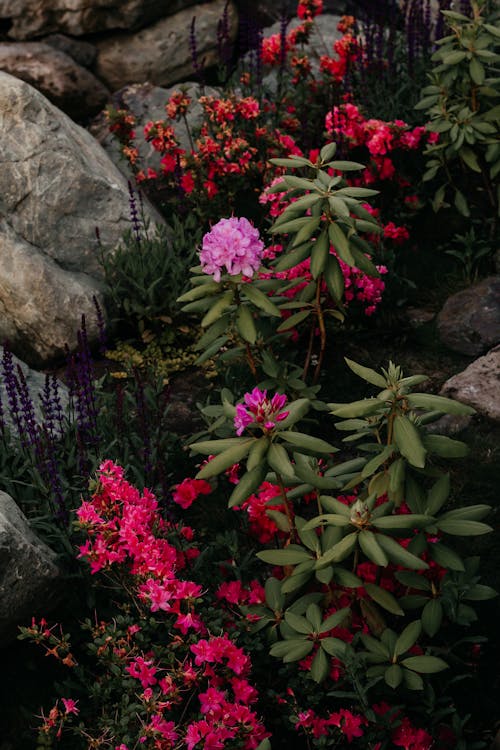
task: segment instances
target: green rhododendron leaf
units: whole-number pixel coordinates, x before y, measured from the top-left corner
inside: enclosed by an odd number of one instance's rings
[[[415,656],[404,659],[401,663],[402,665],[411,670],[421,674],[429,674],[436,673],[448,668],[448,664],[440,658],[432,656],[423,655],[421,656]]]
[[[434,637],[441,627],[443,616],[443,608],[441,602],[437,599],[434,598],[429,600],[422,611],[421,618],[423,628],[429,637]]]
[[[398,657],[408,651],[417,641],[420,636],[422,629],[422,624],[419,620],[415,620],[407,625],[397,639],[394,649],[394,656]]]
[[[425,464],[426,452],[417,429],[413,423],[409,421],[407,417],[399,415],[394,418],[394,439],[402,455],[414,466],[418,468],[424,468]]]
[[[207,479],[216,476],[243,459],[250,449],[254,439],[248,439],[239,445],[229,448],[213,458],[200,470],[196,476],[197,479]]]
[[[396,615],[404,615],[404,612],[399,605],[395,597],[388,591],[372,583],[365,583],[364,587],[369,596],[384,609]]]
[[[384,675],[384,679],[387,685],[392,688],[395,689],[400,685],[403,679],[403,671],[401,667],[397,664],[393,664],[386,669]]]
[[[269,564],[282,566],[293,565],[309,560],[313,560],[313,558],[309,551],[298,545],[293,544],[283,549],[275,550],[264,550],[257,553],[257,557],[264,562]]]
[[[327,656],[323,648],[319,648],[312,662],[310,670],[311,677],[318,684],[322,682],[328,675],[330,667],[330,660]]]

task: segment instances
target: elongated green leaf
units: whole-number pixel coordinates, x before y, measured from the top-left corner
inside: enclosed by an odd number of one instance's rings
[[[404,612],[399,605],[395,597],[388,591],[372,583],[365,583],[364,587],[369,596],[384,609],[396,615],[404,615]]]
[[[468,454],[469,450],[467,445],[461,441],[455,440],[446,436],[438,435],[425,435],[423,439],[423,443],[428,452],[445,458],[460,458],[464,457]]]
[[[250,282],[242,286],[242,294],[253,304],[257,307],[270,315],[277,317],[281,315],[280,311],[275,304],[271,301],[269,297],[265,294],[253,284]]]
[[[258,489],[264,480],[267,472],[267,466],[265,462],[248,471],[241,477],[238,483],[235,487],[228,501],[228,507],[231,508],[240,504],[244,501]]]
[[[408,651],[417,641],[420,636],[422,629],[422,624],[419,620],[415,620],[407,625],[397,639],[394,649],[394,656],[398,657]]]
[[[292,243],[292,247],[300,245],[305,242],[311,239],[312,235],[315,233],[319,226],[321,221],[321,217],[310,217],[308,223],[301,227],[297,233]]]
[[[296,648],[298,646],[300,646],[308,642],[303,638],[291,638],[275,643],[272,645],[269,652],[271,656],[282,658],[289,652]]]
[[[359,534],[358,539],[360,547],[366,557],[377,565],[384,567],[388,566],[388,559],[385,553],[377,542],[376,535],[368,529],[364,529]]]
[[[417,656],[409,657],[401,661],[402,665],[409,669],[421,674],[429,674],[436,673],[448,668],[448,664],[443,660],[437,657],[425,655]]]
[[[196,476],[197,479],[208,479],[221,473],[244,458],[254,441],[252,437],[240,444],[227,449],[212,459],[200,470]]]
[[[329,637],[321,639],[320,644],[321,648],[328,654],[335,657],[341,659],[345,656],[346,648],[346,644],[341,640],[337,638],[332,637]]]
[[[373,414],[381,408],[382,404],[380,400],[376,398],[369,398],[358,401],[352,402],[348,404],[341,404],[329,403],[328,406],[330,408],[333,415],[343,418],[354,418],[368,416]]]
[[[340,626],[346,619],[350,613],[350,609],[347,607],[345,607],[339,610],[338,610],[323,621],[318,629],[318,633],[325,633],[331,630],[336,627]]]
[[[424,468],[425,464],[426,452],[419,435],[418,431],[413,423],[409,421],[407,417],[398,415],[394,420],[394,439],[402,455],[414,466],[420,468]]]
[[[231,305],[234,299],[234,290],[230,289],[220,296],[214,304],[213,304],[205,315],[201,322],[201,326],[205,328],[209,326],[217,320]]]
[[[441,542],[439,542],[429,545],[429,554],[434,561],[446,569],[463,572],[465,569],[463,561],[457,553],[452,549],[448,547]]]
[[[197,442],[190,445],[190,449],[194,452],[206,455],[216,455],[234,447],[249,443],[249,438],[239,437],[234,438],[230,438],[215,440]]]
[[[471,415],[475,413],[474,409],[466,405],[454,400],[440,396],[424,393],[411,393],[406,396],[409,405],[413,408],[422,408],[434,411],[440,411],[444,413],[458,415]]]
[[[472,520],[476,521],[481,520],[491,513],[491,506],[484,504],[477,504],[454,509],[445,513],[440,517],[440,521],[451,519],[458,520]]]
[[[489,586],[481,584],[475,584],[470,587],[466,594],[464,595],[464,599],[471,601],[481,601],[488,600],[497,596],[498,596],[498,592],[496,590]]]
[[[303,310],[292,315],[288,318],[284,320],[276,330],[280,332],[288,331],[298,325],[306,319],[313,313],[312,308],[308,308],[310,309]]]
[[[270,443],[268,437],[263,437],[256,440],[250,449],[247,460],[247,471],[250,471],[258,466],[265,459]]]
[[[382,448],[382,450],[366,463],[361,473],[361,477],[364,479],[372,475],[394,454],[395,446],[390,445]]]
[[[360,637],[364,646],[373,654],[377,655],[382,660],[387,661],[391,659],[391,654],[386,644],[383,643],[372,636],[368,634],[363,633]]]
[[[246,305],[240,304],[236,318],[236,324],[238,331],[244,340],[251,344],[255,343],[257,336],[257,332],[254,320],[251,312]]]
[[[436,525],[438,529],[450,535],[467,536],[475,536],[485,534],[493,531],[492,527],[481,522],[468,520],[446,519],[437,521]]]
[[[329,672],[330,661],[325,652],[322,648],[319,648],[311,664],[310,673],[313,680],[319,684],[326,678]]]
[[[357,375],[367,382],[384,389],[387,387],[387,383],[386,378],[372,369],[361,365],[347,358],[344,358],[346,363],[351,370]]]
[[[314,559],[309,551],[299,545],[292,544],[283,549],[275,550],[264,550],[257,553],[257,557],[268,564],[281,566],[294,565]]]
[[[301,646],[298,645],[293,649],[287,652],[283,659],[283,663],[288,663],[301,660],[306,656],[312,651],[314,645],[312,641],[304,641]]]
[[[344,160],[337,160],[329,162],[328,166],[336,170],[344,172],[345,171],[355,171],[362,170],[366,169],[366,165],[357,162]]]
[[[324,271],[324,278],[331,296],[337,303],[341,303],[343,298],[345,283],[344,277],[337,258],[333,255],[329,253]]]
[[[449,497],[450,487],[450,478],[448,474],[442,476],[432,487],[429,492],[427,498],[427,506],[426,510],[429,515],[433,515],[439,511]]]
[[[351,252],[348,239],[338,224],[334,222],[331,222],[328,229],[330,241],[340,257],[345,263],[351,267],[355,267],[355,261]]]
[[[286,611],[284,616],[287,623],[293,630],[299,633],[304,634],[312,634],[315,630],[312,624],[304,617],[291,612]]]
[[[415,514],[401,514],[395,515],[383,516],[372,520],[372,525],[382,530],[397,529],[404,529],[425,528],[433,522],[433,518],[427,515]]]
[[[408,689],[413,690],[424,690],[424,683],[420,675],[407,669],[403,669],[403,676],[405,685]]]
[[[354,532],[349,534],[320,557],[316,563],[316,568],[320,568],[333,562],[340,562],[349,556],[356,546],[358,533]]]
[[[283,430],[293,425],[301,419],[309,411],[311,404],[310,400],[306,398],[300,398],[286,405],[286,410],[289,412],[287,417],[282,421],[278,423],[277,428],[279,430]]]
[[[306,243],[301,247],[297,247],[290,251],[282,254],[275,266],[275,270],[280,272],[296,266],[310,255],[310,243]]]
[[[434,637],[441,627],[443,616],[443,608],[441,602],[437,599],[433,598],[428,601],[423,610],[421,617],[423,629],[430,637]]]
[[[335,142],[331,142],[322,147],[320,151],[320,159],[322,163],[328,162],[332,159],[335,154],[337,149],[337,145]]]
[[[323,230],[314,244],[311,253],[311,259],[310,268],[313,278],[315,279],[324,271],[329,255],[329,244],[327,231]]]
[[[280,437],[287,442],[302,448],[319,453],[325,453],[330,454],[338,451],[339,450],[329,443],[323,440],[303,433],[287,430],[280,433]]]
[[[386,553],[390,560],[395,563],[414,570],[422,569],[426,569],[429,567],[427,563],[409,552],[396,541],[390,537],[382,534],[378,534],[377,539],[378,543]]]
[[[346,518],[350,520],[351,513],[350,508],[346,505],[335,498],[327,496],[321,495],[320,498],[320,502],[323,509],[332,513],[342,515]]]
[[[264,589],[265,589],[265,596],[266,602],[270,608],[274,613],[279,612],[283,607],[285,599],[281,591],[281,582],[275,578],[271,576],[266,581]]]
[[[384,675],[384,679],[387,685],[393,689],[396,689],[401,683],[403,679],[403,671],[401,667],[397,664],[393,664],[386,669]]]
[[[279,474],[286,478],[292,478],[295,476],[293,467],[286,451],[283,446],[273,443],[272,442],[267,453],[267,460],[272,469]]]
[[[215,282],[209,283],[197,286],[191,289],[187,292],[180,296],[177,300],[178,303],[185,303],[197,300],[212,295],[220,289],[220,285]]]

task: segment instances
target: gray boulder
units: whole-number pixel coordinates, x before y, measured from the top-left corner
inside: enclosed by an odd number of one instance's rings
[[[20,42],[18,43],[0,43],[0,69],[34,86],[54,104],[75,120],[91,116],[104,107],[110,95],[105,86],[92,74],[64,52],[42,42]]]
[[[21,40],[39,37],[54,32],[61,32],[77,36],[113,29],[127,29],[139,28],[159,18],[176,12],[196,2],[196,0],[168,0],[161,2],[157,0],[0,0],[0,19],[7,19],[11,24],[8,34],[11,39]]]
[[[497,346],[485,355],[476,360],[463,371],[446,381],[441,391],[442,395],[448,396],[471,406],[485,417],[500,422],[500,346]]]
[[[55,562],[55,553],[35,536],[22,512],[10,496],[0,490],[0,635],[3,641],[16,638],[17,626],[30,623],[32,617],[35,613],[39,616],[45,614],[58,596],[60,572]]]
[[[64,355],[64,345],[74,348],[82,313],[86,315],[90,340],[96,341],[98,334],[91,298],[95,295],[102,307],[102,271],[96,249],[95,228],[99,227],[103,246],[112,250],[130,225],[128,188],[124,178],[92,136],[74,123],[31,86],[0,71],[0,256],[0,340],[7,338],[14,352],[31,365],[39,367]],[[146,202],[145,215],[154,222],[161,222],[159,215]]]
[[[491,276],[468,288],[451,296],[446,302],[439,314],[437,320],[438,331],[441,339],[448,348],[467,355],[476,356],[483,353],[500,342],[500,276]]]
[[[148,81],[159,86],[167,86],[193,75],[193,64],[190,43],[190,31],[192,19],[196,17],[195,28],[197,44],[197,52],[200,65],[207,67],[216,63],[218,59],[218,25],[224,13],[226,0],[213,0],[161,19],[155,23],[135,33],[125,33],[108,36],[97,43],[98,53],[95,69],[97,75],[113,90],[118,90],[131,83],[142,83]],[[230,1],[228,7],[228,16],[231,38],[235,40],[237,29],[237,12],[234,3]]]

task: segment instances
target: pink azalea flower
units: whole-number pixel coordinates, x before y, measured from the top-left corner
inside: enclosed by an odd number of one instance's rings
[[[210,232],[204,235],[200,255],[200,261],[204,272],[212,276],[216,282],[220,281],[224,269],[231,275],[237,275],[241,273],[251,278],[260,266],[264,244],[259,237],[259,231],[245,218],[232,217],[228,219],[222,219],[213,226]]]
[[[284,421],[290,412],[281,410],[287,401],[286,395],[276,393],[270,400],[267,396],[267,390],[261,391],[256,387],[251,393],[246,393],[244,397],[244,404],[238,404],[236,407],[236,414],[234,420],[234,424],[236,428],[236,433],[239,437],[248,425],[253,424],[260,424],[266,432],[275,428],[277,422]]]

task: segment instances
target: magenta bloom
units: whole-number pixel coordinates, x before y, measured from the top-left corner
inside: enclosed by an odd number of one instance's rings
[[[267,396],[267,390],[261,391],[256,386],[251,393],[246,393],[244,397],[244,403],[236,405],[236,414],[234,420],[237,435],[240,436],[248,425],[253,424],[259,424],[266,430],[271,430],[276,426],[276,422],[280,422],[288,416],[289,412],[280,410],[285,406],[287,399],[286,395],[276,393],[270,400]]]
[[[224,269],[231,275],[237,275],[241,273],[250,278],[260,266],[264,245],[259,236],[259,231],[245,218],[232,217],[228,219],[222,219],[213,226],[210,232],[204,235],[200,255],[200,260],[203,270],[206,274],[213,275],[214,281],[219,282]]]

